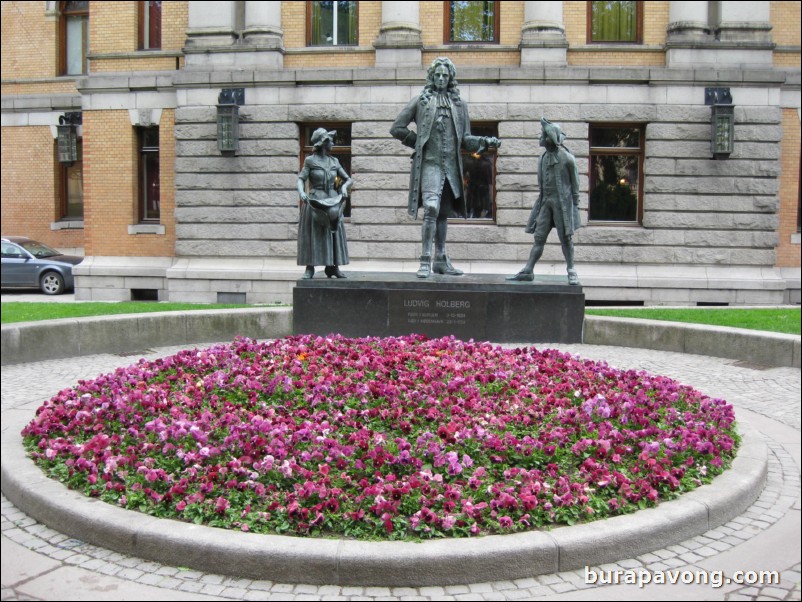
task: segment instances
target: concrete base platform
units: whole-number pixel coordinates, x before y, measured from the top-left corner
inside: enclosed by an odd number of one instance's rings
[[[395,336],[419,333],[432,337],[455,336],[462,339],[489,340],[501,342],[525,342],[534,340],[548,342],[581,342],[585,300],[582,287],[568,285],[565,277],[539,276],[532,282],[507,282],[504,276],[483,274],[459,276],[434,275],[422,280],[410,273],[350,272],[346,279],[315,278],[298,280],[294,289],[293,308],[293,333],[324,335],[335,332],[352,337],[375,336]]]

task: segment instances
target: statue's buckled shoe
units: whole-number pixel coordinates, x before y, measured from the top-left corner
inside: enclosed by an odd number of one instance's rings
[[[452,266],[448,257],[444,255],[437,257],[432,268],[434,273],[453,276],[458,276],[463,275],[464,272]]]
[[[534,272],[521,271],[516,274],[512,276],[507,277],[506,280],[511,281],[523,281],[530,282],[534,280]]]
[[[579,283],[577,272],[574,270],[569,270],[568,273],[568,283],[571,285],[578,285]]]
[[[431,272],[431,256],[422,255],[420,259],[420,266],[416,274],[418,278],[428,278]]]

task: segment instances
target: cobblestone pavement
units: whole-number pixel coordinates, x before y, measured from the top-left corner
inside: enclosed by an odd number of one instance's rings
[[[2,497],[2,600],[105,599],[209,600],[214,599],[273,600],[504,600],[537,599],[573,600],[658,599],[720,600],[800,600],[800,369],[770,368],[725,359],[628,348],[580,345],[553,345],[559,349],[621,368],[640,369],[669,376],[736,405],[739,420],[750,424],[765,438],[769,451],[768,479],[763,493],[745,513],[726,524],[674,546],[607,565],[517,580],[438,587],[358,587],[288,584],[250,580],[174,567],[128,556],[70,538],[30,518]],[[102,355],[2,367],[2,412],[22,410],[33,413],[40,403],[66,386],[144,357],[157,357],[175,352],[181,347],[167,347],[124,356]],[[762,583],[754,583],[758,571],[775,571]],[[630,584],[628,580],[649,578],[653,583]],[[655,584],[662,578],[675,585]],[[16,435],[3,429],[3,437]]]

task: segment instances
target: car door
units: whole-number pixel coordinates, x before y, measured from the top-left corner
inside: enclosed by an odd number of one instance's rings
[[[35,262],[31,256],[23,249],[17,245],[9,242],[2,242],[1,254],[2,256],[2,286],[10,286],[14,287],[23,286],[30,286],[35,287],[39,285],[36,280],[37,272]]]

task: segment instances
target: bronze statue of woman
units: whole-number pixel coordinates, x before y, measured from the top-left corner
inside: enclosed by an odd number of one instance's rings
[[[346,200],[353,181],[342,167],[338,159],[330,155],[336,131],[328,131],[324,128],[318,128],[313,132],[311,140],[315,152],[306,158],[297,182],[297,188],[302,204],[299,224],[297,264],[306,266],[303,278],[313,278],[316,265],[324,265],[326,277],[346,278],[338,267],[349,263],[343,215]]]

